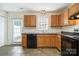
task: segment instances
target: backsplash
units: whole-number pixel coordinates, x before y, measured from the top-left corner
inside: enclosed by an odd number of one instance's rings
[[[60,28],[53,28],[46,30],[41,30],[34,28],[23,28],[23,33],[61,33],[61,32]]]
[[[79,29],[79,27],[75,25],[73,26],[68,26],[62,27],[62,31],[71,32],[73,32],[77,29]]]
[[[75,27],[76,26],[65,26],[64,28],[63,26],[61,30],[64,31],[69,32],[73,32]]]

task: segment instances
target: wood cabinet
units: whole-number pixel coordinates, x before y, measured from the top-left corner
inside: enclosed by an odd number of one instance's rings
[[[58,35],[53,35],[51,41],[50,39],[51,45],[51,47],[61,48],[61,38],[60,37],[62,36]]]
[[[55,43],[56,42],[55,46],[59,49],[61,49],[61,37],[62,36],[58,35],[56,37]]]
[[[54,27],[59,26],[59,15],[51,15],[51,27]]]
[[[51,26],[54,27],[58,27],[62,26],[69,25],[68,16],[68,10],[66,10],[66,11],[62,13],[59,15],[52,15],[51,18]]]
[[[69,18],[68,17],[76,13],[77,12],[79,12],[79,3],[77,3],[73,5],[69,8],[64,11],[64,12],[60,14],[60,18],[59,25],[62,26],[68,25],[68,26],[72,25],[76,25],[76,20],[75,19],[73,20],[69,20]]]
[[[59,22],[59,26],[64,26],[64,13],[62,13],[59,15],[60,21]]]
[[[22,47],[25,48],[27,47],[27,37],[26,33],[23,33],[22,36]]]
[[[60,35],[55,34],[57,35],[53,34],[37,34],[37,40],[36,38],[37,42],[37,48],[43,48],[47,47],[45,48],[50,47],[48,48],[53,47],[60,49],[61,47],[61,40]],[[23,48],[27,48],[27,38],[28,40],[26,33],[23,33],[22,36],[22,46]]]
[[[75,19],[73,20],[69,20],[69,25],[76,25],[76,20]]]
[[[36,25],[36,16],[34,15],[24,15],[24,27],[35,27]]]
[[[63,16],[64,20],[64,25],[69,25],[68,20],[68,10],[67,8],[64,12],[64,18]]]
[[[77,3],[73,5],[69,8],[69,16],[73,15],[74,13],[79,12],[79,3]]]
[[[76,25],[76,20],[70,20],[68,19],[69,15],[69,12],[67,8],[62,14],[61,12],[60,19],[59,23],[61,23],[59,25],[61,26],[65,26]]]
[[[43,35],[37,35],[37,47],[52,47],[61,48],[61,42],[60,35],[48,35],[50,34],[46,35],[47,34]]]
[[[40,34],[42,35],[37,35],[37,47],[49,47],[50,45],[50,40],[48,39],[48,35],[44,35]]]
[[[62,13],[60,14],[60,18],[59,25],[62,26],[69,25],[68,16],[68,9],[67,9]]]

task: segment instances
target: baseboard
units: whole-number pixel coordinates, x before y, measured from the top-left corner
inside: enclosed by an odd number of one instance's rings
[[[39,48],[54,48],[58,50],[60,53],[61,51],[62,50],[56,47],[36,47]]]

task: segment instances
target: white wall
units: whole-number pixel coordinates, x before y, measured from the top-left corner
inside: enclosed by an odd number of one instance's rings
[[[0,38],[2,37],[2,39],[0,39],[1,40],[3,41],[1,42],[0,46],[3,46],[3,45],[7,44],[7,38],[9,37],[7,35],[8,32],[7,32],[7,12],[0,10],[0,15],[1,17],[4,17],[4,20],[0,20],[1,23],[0,23],[0,27],[1,29],[0,30],[1,32],[0,32]],[[2,25],[3,25],[3,26]],[[1,28],[2,27],[2,28]]]
[[[8,13],[8,44],[11,44],[12,42],[12,38],[13,40],[12,35],[13,35],[12,30],[13,32],[12,25],[12,19],[14,18],[18,18],[22,19],[22,23],[23,23],[24,15],[36,15],[37,17],[37,26],[38,24],[38,18],[40,15],[40,13],[22,13],[24,12],[20,13],[16,13],[12,12],[14,13]],[[23,27],[23,26],[22,24],[23,29],[22,27],[23,32],[27,32],[25,33],[31,32],[36,33],[37,32],[41,32],[37,30],[39,29],[35,28],[27,28]],[[47,33],[45,32],[50,33],[60,33],[60,28],[50,28],[47,30],[43,33]],[[48,13],[47,15],[49,18],[49,23],[50,21],[50,19],[51,17],[49,16],[58,14],[60,13]],[[49,24],[49,28],[50,27],[50,23]]]
[[[73,31],[75,27],[76,26],[64,26],[66,27],[62,27],[62,31],[70,32],[74,32]]]
[[[76,20],[76,25],[70,26],[68,26],[62,27],[62,31],[73,32],[75,28],[79,28],[79,20]]]
[[[4,20],[1,16],[0,19],[0,47],[4,45]]]

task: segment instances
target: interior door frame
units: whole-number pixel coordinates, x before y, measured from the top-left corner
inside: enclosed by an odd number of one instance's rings
[[[21,22],[21,29],[22,29],[22,23],[23,25],[22,20],[21,18],[12,18],[12,44],[16,44],[18,42],[13,42],[14,38],[14,21],[16,20],[20,20]],[[22,30],[21,30],[21,31],[22,31]]]

